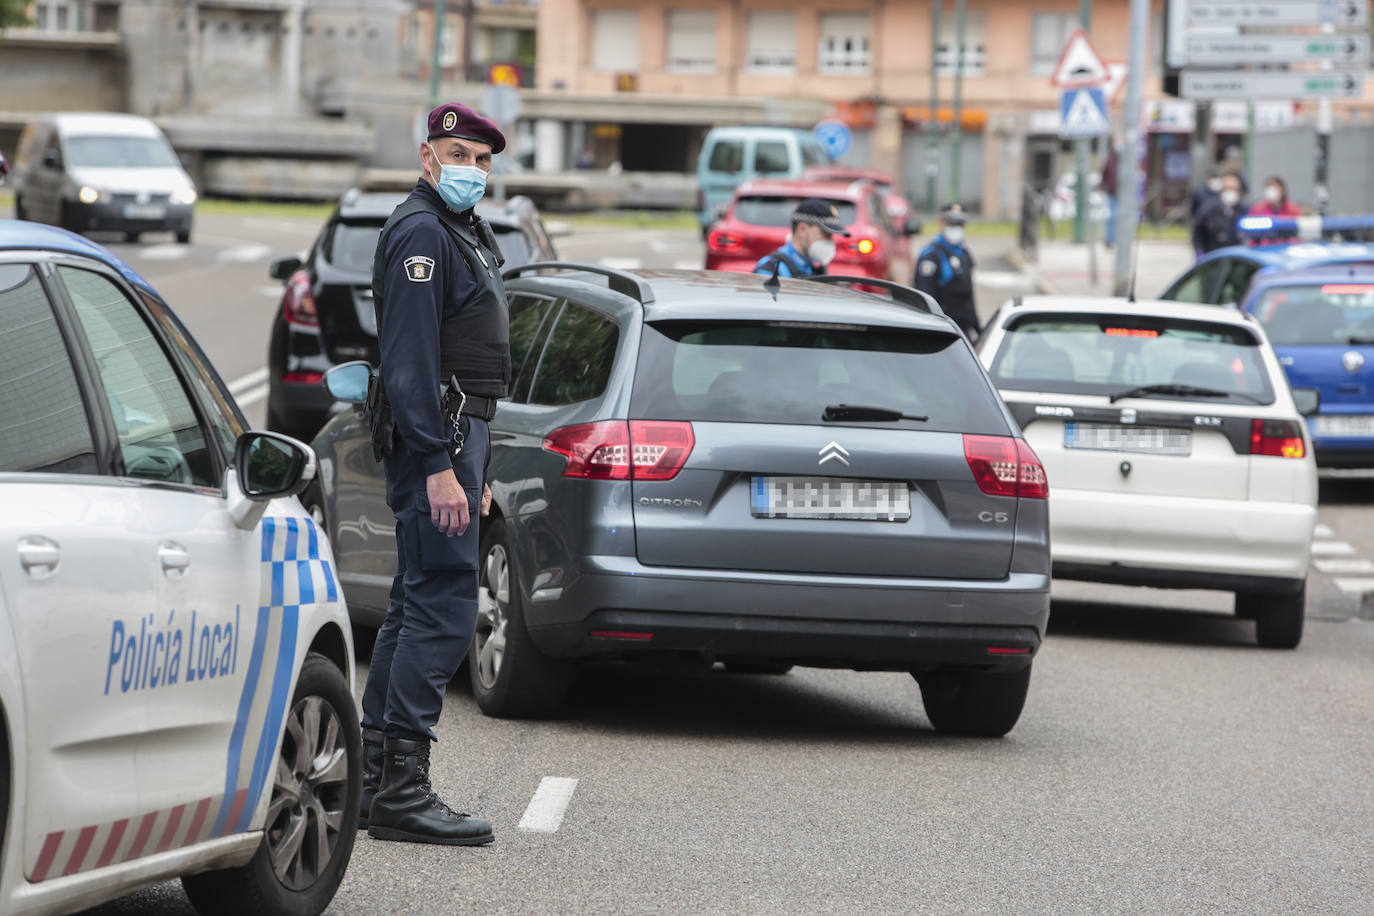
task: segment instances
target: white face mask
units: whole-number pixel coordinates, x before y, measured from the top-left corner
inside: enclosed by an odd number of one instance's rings
[[[946,240],[952,244],[957,245],[961,245],[965,237],[965,229],[961,226],[946,226],[942,233]]]
[[[1265,190],[1265,196],[1268,201],[1276,204],[1280,202],[1282,198],[1282,192],[1277,186],[1268,186]]]
[[[1226,206],[1231,207],[1235,206],[1239,201],[1240,196],[1238,191],[1231,189],[1220,191],[1220,199]]]
[[[829,238],[820,238],[810,244],[806,252],[809,259],[823,266],[829,265],[834,259],[836,252],[835,242]]]
[[[1218,178],[1214,178],[1207,181],[1207,186],[1210,191],[1214,193],[1219,193],[1222,189],[1222,180]]]

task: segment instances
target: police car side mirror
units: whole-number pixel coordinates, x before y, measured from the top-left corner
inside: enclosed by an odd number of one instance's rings
[[[238,437],[230,473],[233,479],[227,482],[230,512],[236,524],[243,529],[252,529],[261,517],[269,500],[297,495],[316,476],[317,464],[314,450],[304,443],[278,433],[249,430]]]
[[[300,257],[289,256],[276,259],[271,262],[269,270],[270,275],[273,279],[286,280],[303,266]]]
[[[1300,415],[1305,416],[1312,416],[1318,413],[1320,405],[1320,391],[1315,388],[1298,387],[1292,389],[1292,394],[1295,405]]]
[[[353,361],[333,367],[324,374],[323,383],[330,396],[339,401],[357,404],[366,402],[371,366],[365,361]]]
[[[904,227],[904,234],[908,236],[917,236],[921,234],[923,230],[923,224],[921,220],[913,217],[907,220]]]

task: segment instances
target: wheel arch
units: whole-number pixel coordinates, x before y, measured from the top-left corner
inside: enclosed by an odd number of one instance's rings
[[[326,623],[317,631],[310,644],[308,651],[320,654],[335,664],[348,680],[352,681],[351,653],[347,638],[341,628],[335,622],[331,621]]]

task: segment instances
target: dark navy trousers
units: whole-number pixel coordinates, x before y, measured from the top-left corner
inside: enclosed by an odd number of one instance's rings
[[[463,416],[464,446],[452,465],[467,498],[472,520],[464,535],[449,537],[437,530],[431,519],[425,475],[418,462],[398,448],[385,462],[389,503],[395,515],[398,564],[385,620],[377,635],[363,697],[362,727],[382,730],[387,736],[415,740],[438,740],[432,731],[440,716],[445,688],[467,653],[476,623],[479,570],[480,502],[490,450],[490,435],[487,422],[479,418]]]

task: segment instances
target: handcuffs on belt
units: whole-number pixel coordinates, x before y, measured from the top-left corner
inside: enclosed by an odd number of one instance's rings
[[[441,400],[441,408],[453,425],[453,454],[455,458],[460,454],[464,444],[464,436],[461,429],[460,418],[466,402],[466,397],[455,375],[450,378],[447,388]],[[453,407],[455,396],[457,400],[457,406]]]

